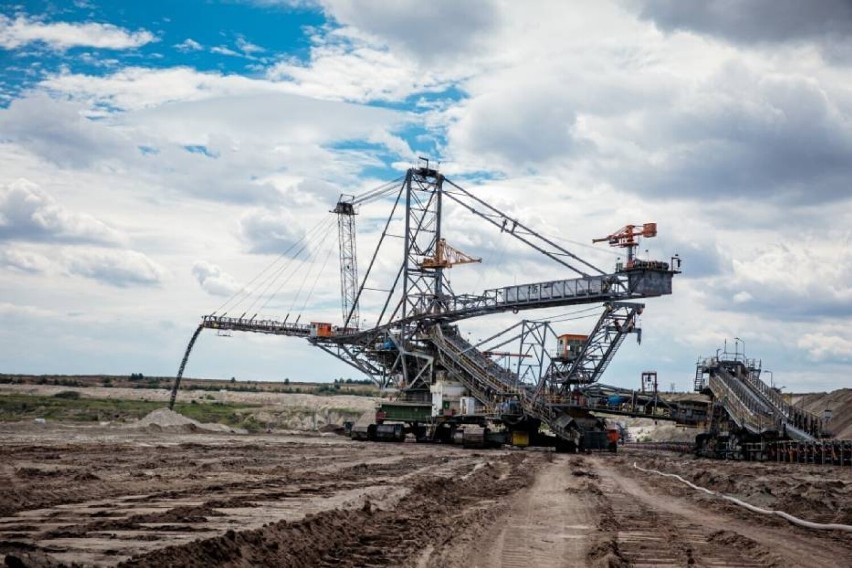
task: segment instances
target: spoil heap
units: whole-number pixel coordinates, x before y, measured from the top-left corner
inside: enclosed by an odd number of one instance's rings
[[[156,431],[163,431],[194,432],[199,431],[241,433],[245,433],[245,430],[230,427],[222,424],[206,423],[201,423],[166,408],[161,408],[153,411],[135,423],[127,426],[133,428],[143,428]]]

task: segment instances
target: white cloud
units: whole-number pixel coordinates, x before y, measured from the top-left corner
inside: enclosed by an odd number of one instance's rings
[[[111,24],[95,23],[70,23],[64,22],[46,23],[20,16],[13,20],[0,14],[0,47],[7,49],[14,49],[36,42],[43,43],[53,49],[62,50],[74,47],[88,47],[119,50],[139,47],[158,40],[151,32],[144,30],[132,32]]]
[[[469,0],[462,2],[454,0],[434,0],[427,2],[416,0],[399,0],[390,3],[379,0],[321,0],[326,12],[341,24],[370,34],[385,41],[397,51],[404,51],[422,60],[436,64],[447,64],[447,59],[461,57],[475,51],[479,41],[498,25],[498,3],[491,0]]]
[[[746,303],[753,300],[753,296],[749,292],[745,291],[741,291],[736,293],[733,297],[733,301],[737,304],[741,304]]]
[[[241,54],[225,46],[215,46],[209,50],[212,51],[210,52],[221,55],[233,56],[237,57],[242,55]]]
[[[202,45],[189,37],[182,42],[173,46],[178,50],[185,53],[195,51],[199,51],[203,49]]]
[[[0,185],[0,240],[62,242],[86,242],[110,244],[120,243],[123,239],[119,233],[102,222],[89,215],[70,211],[58,204],[55,199],[35,184],[25,179],[21,179],[6,185]]]
[[[167,270],[144,254],[136,251],[122,250],[93,249],[68,251],[65,255],[66,270],[70,274],[92,279],[111,286],[122,288],[141,286],[158,286],[163,283]]]
[[[0,124],[3,139],[17,143],[45,159],[66,167],[81,168],[105,161],[128,160],[138,157],[138,151],[130,140],[121,132],[105,123],[92,120],[86,117],[87,108],[78,102],[55,99],[41,93],[36,93],[24,98],[14,100],[8,108],[0,110]]]
[[[707,289],[715,294],[713,300],[717,308],[723,308],[731,297],[737,302],[737,310],[745,310],[771,318],[783,319],[842,318],[852,316],[852,254],[846,249],[836,249],[830,241],[818,240],[812,237],[802,236],[795,242],[757,246],[753,251],[740,248],[732,262],[732,273],[716,277]],[[836,234],[841,243],[845,240],[841,234]]]
[[[453,158],[473,164],[483,164],[487,163],[535,167],[542,168],[553,159],[564,161],[583,152],[591,144],[578,136],[577,111],[566,101],[558,102],[565,87],[530,78],[525,83],[529,90],[509,90],[493,94],[485,93],[463,104],[455,110],[461,117],[449,127],[448,137],[450,146],[462,150]]]
[[[831,359],[843,361],[848,361],[852,360],[852,339],[832,334],[830,335],[822,333],[810,333],[801,337],[797,343],[797,347],[807,350],[810,356],[815,360],[824,360]]]
[[[290,8],[314,8],[318,6],[317,0],[245,0],[249,3],[264,7],[280,7],[282,6]]]
[[[224,199],[230,201],[280,203],[282,191],[265,181],[285,171],[290,178],[333,179],[340,183],[356,183],[360,168],[381,165],[373,157],[371,162],[357,153],[327,149],[337,141],[365,139],[397,150],[407,147],[390,132],[402,126],[411,117],[397,111],[315,99],[283,92],[281,86],[270,81],[176,69],[160,70],[127,69],[104,77],[68,75],[53,76],[42,84],[58,98],[37,94],[13,102],[9,109],[0,110],[0,120],[11,141],[58,165],[77,168],[100,167],[124,171],[173,192],[183,192],[207,199]],[[124,112],[104,112],[96,110],[105,106],[125,108]],[[205,153],[190,153],[185,147],[203,147]],[[85,116],[99,111],[102,115],[94,121]]]
[[[734,2],[727,0],[709,0],[693,6],[674,0],[640,0],[632,2],[639,5],[641,17],[651,20],[663,30],[694,32],[726,39],[739,44],[776,46],[785,43],[813,42],[822,49],[826,59],[847,64],[851,62],[849,50],[852,45],[849,40],[852,29],[852,5],[846,0],[822,0],[805,4],[797,0],[754,0]]]
[[[444,82],[437,74],[427,69],[421,71],[419,65],[408,56],[396,53],[357,37],[348,36],[339,32],[331,32],[312,47],[310,61],[306,64],[293,60],[279,62],[268,69],[266,77],[278,81],[285,80],[293,91],[307,96],[327,99],[352,101],[397,100],[419,91],[435,89]]]
[[[208,293],[215,296],[229,297],[240,290],[240,286],[232,276],[222,271],[220,267],[206,261],[198,261],[193,264],[192,273],[201,287]]]
[[[661,374],[687,375],[696,355],[711,355],[726,337],[745,337],[750,352],[787,377],[815,374],[836,385],[846,378],[826,365],[842,353],[847,334],[835,327],[848,320],[850,304],[849,207],[851,97],[849,69],[825,64],[826,42],[801,35],[794,41],[736,41],[709,33],[663,33],[618,2],[542,2],[532,11],[524,2],[388,3],[327,0],[320,5],[331,22],[306,31],[311,53],[275,53],[277,64],[244,76],[177,67],[160,69],[135,67],[85,74],[76,68],[49,75],[31,90],[51,93],[54,98],[18,100],[0,111],[2,181],[30,178],[69,208],[122,228],[126,244],[163,268],[157,277],[140,261],[123,271],[104,259],[74,265],[78,275],[55,286],[56,266],[71,276],[69,252],[57,258],[38,240],[1,255],[0,283],[26,303],[43,306],[78,304],[91,311],[122,313],[171,298],[166,313],[189,320],[210,309],[211,294],[228,294],[245,275],[255,275],[268,260],[245,251],[279,253],[328,213],[338,193],[358,193],[385,180],[371,178],[388,161],[403,169],[421,152],[434,152],[444,172],[469,189],[488,178],[476,194],[545,233],[585,244],[629,222],[658,221],[661,237],[642,244],[658,259],[680,251],[686,273],[676,279],[674,296],[648,301],[642,350],[625,346],[605,379],[632,385],[638,371],[659,363]],[[565,274],[448,204],[442,229],[453,246],[485,259],[482,264],[451,271],[455,291],[477,293],[489,287]],[[365,262],[389,212],[385,202],[366,205],[358,218],[359,257]],[[397,274],[401,244],[392,241],[376,261],[377,288]],[[337,279],[318,279],[316,313],[336,313]],[[220,46],[241,57],[265,57],[249,34],[220,40]],[[619,252],[574,247],[567,247],[605,269]],[[136,286],[131,307],[125,291],[94,285],[92,277]],[[588,332],[582,321],[566,324],[566,331]],[[183,34],[185,49],[208,49]],[[487,329],[490,320],[469,322],[474,329]]]
[[[257,53],[261,53],[266,51],[263,47],[259,46],[248,41],[243,36],[239,36],[236,41],[236,45],[239,50],[243,53],[247,55],[251,55]]]
[[[305,232],[298,220],[290,211],[282,209],[272,211],[266,210],[252,210],[243,215],[239,222],[240,233],[249,246],[249,250],[255,253],[282,254],[289,250],[291,256],[300,251],[300,247],[292,248],[304,237]]]
[[[635,125],[619,128],[613,121],[613,132],[619,131],[645,154],[631,167],[622,170],[640,192],[691,195],[703,201],[747,193],[790,202],[843,199],[849,194],[845,181],[852,173],[852,165],[844,158],[852,152],[852,125],[831,94],[832,84],[822,84],[813,78],[779,70],[768,73],[764,69],[747,67],[738,62],[730,62],[671,101],[668,108],[647,108]]]
[[[6,267],[16,271],[32,274],[41,274],[47,272],[52,266],[51,260],[42,255],[25,250],[6,248],[0,251],[0,266]]]
[[[110,75],[89,75],[64,72],[47,77],[39,86],[49,91],[60,93],[77,101],[88,103],[91,107],[101,104],[127,111],[159,106],[169,102],[200,100],[231,95],[277,92],[284,90],[281,86],[240,76],[198,71],[188,67],[174,67],[161,69],[138,67],[126,67]]]
[[[56,318],[59,314],[51,310],[44,309],[37,306],[16,304],[5,302],[0,302],[0,315],[6,320],[13,318],[19,318],[25,320],[31,318]]]

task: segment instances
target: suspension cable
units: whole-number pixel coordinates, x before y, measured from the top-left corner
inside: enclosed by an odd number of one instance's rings
[[[398,183],[405,179],[405,175],[404,175],[374,188],[354,197],[352,201],[353,205],[359,205],[371,202],[379,198],[392,193]]]
[[[275,258],[262,270],[251,279],[248,283],[243,286],[214,311],[213,314],[224,310],[223,313],[227,313],[227,307],[233,303],[236,304],[228,309],[233,308],[252,294],[251,286],[280,262],[288,258],[291,251],[295,248],[320,226],[324,223],[323,219],[314,226]],[[241,296],[247,297],[237,300]]]
[[[299,313],[303,313],[312,296],[318,282],[323,275],[334,250],[334,246],[329,246],[324,259],[322,266],[318,272],[313,282],[299,311]],[[329,240],[332,243],[333,245],[333,241]]]
[[[251,308],[266,294],[266,299],[261,306],[261,310],[268,306],[272,300],[291,279],[296,275],[298,271],[294,270],[288,273],[284,278],[279,281],[278,278],[282,275],[284,270],[289,264],[281,269],[268,283],[252,304]],[[317,230],[311,238],[311,241],[318,236],[324,235],[333,223],[333,219],[327,218],[317,226]],[[298,258],[304,253],[309,253],[309,249],[310,241],[306,241],[291,259],[294,264],[297,260],[304,264],[304,259]],[[269,291],[276,282],[278,285],[274,290]]]
[[[358,305],[360,299],[363,291],[370,276],[376,260],[388,233],[389,228],[400,202],[403,191],[405,187],[404,183],[399,186],[398,193],[391,211],[388,217],[376,247],[374,251],[365,274],[354,300],[353,305]],[[352,311],[351,311],[344,325],[348,326]],[[381,315],[376,325],[380,325]],[[383,309],[382,314],[385,313]]]
[[[563,321],[570,321],[576,319],[582,319],[588,317],[592,317],[597,314],[593,314],[581,316],[577,315],[592,312],[596,312],[599,310],[599,306],[592,306],[590,307],[582,308],[561,313],[551,317],[547,317],[534,320],[529,320],[538,323],[548,322],[555,323]]]
[[[290,311],[294,309],[300,299],[306,283],[308,282],[317,263],[311,262],[308,265],[296,294],[291,302]],[[336,242],[332,239],[326,239],[323,241],[325,244],[325,248],[328,248]]]

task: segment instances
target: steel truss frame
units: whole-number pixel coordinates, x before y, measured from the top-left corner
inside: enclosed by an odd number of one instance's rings
[[[641,330],[638,326],[637,319],[644,309],[644,304],[624,302],[609,302],[604,305],[604,310],[584,345],[578,357],[570,361],[559,359],[553,359],[549,368],[542,378],[548,383],[547,390],[555,395],[566,396],[573,387],[597,382],[608,366],[613,356],[627,335],[633,333],[637,335],[637,341],[641,344]]]
[[[355,232],[355,218],[356,212],[354,202],[354,196],[348,195],[342,195],[335,208],[332,212],[338,214],[338,230],[341,277],[341,303],[344,327],[359,328],[358,287],[357,254]]]
[[[635,321],[644,305],[620,301],[670,293],[671,271],[666,264],[629,272],[606,273],[521,222],[509,216],[447,179],[424,160],[426,165],[408,170],[401,186],[387,185],[368,194],[372,200],[399,188],[394,204],[360,285],[358,279],[354,214],[365,197],[342,196],[337,205],[341,270],[341,306],[344,323],[329,337],[307,337],[312,344],[369,376],[383,389],[393,383],[405,390],[427,390],[434,377],[439,352],[434,341],[433,331],[458,320],[492,313],[603,302],[604,310],[577,361],[568,362],[550,356],[545,348],[556,336],[549,323],[526,320],[493,337],[520,326],[517,337],[520,341],[519,357],[514,372],[515,392],[526,392],[531,406],[541,414],[551,413],[544,405],[547,397],[564,396],[575,386],[592,384],[601,376],[627,333],[640,333]],[[424,259],[434,258],[441,237],[444,197],[576,274],[575,278],[492,289],[479,294],[455,295],[441,265],[424,265]],[[374,327],[360,331],[359,302],[380,252],[401,202],[404,206],[403,259]],[[181,366],[181,373],[200,329],[208,327],[306,337],[308,330],[266,320],[262,330],[255,321],[222,324],[207,317],[193,336]],[[646,273],[650,279],[669,278],[668,292],[641,287]]]

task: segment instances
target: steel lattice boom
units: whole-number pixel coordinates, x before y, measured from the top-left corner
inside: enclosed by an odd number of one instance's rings
[[[510,217],[425,164],[408,170],[403,178],[360,196],[341,196],[333,211],[337,216],[342,318],[341,325],[314,322],[307,325],[280,319],[210,314],[203,318],[188,348],[175,383],[175,394],[192,346],[202,328],[300,337],[373,378],[381,387],[398,386],[403,400],[422,401],[433,397],[436,383],[453,380],[491,411],[513,401],[530,420],[545,422],[558,435],[566,439],[575,436],[581,417],[570,411],[575,391],[598,381],[628,333],[640,334],[636,319],[645,306],[634,300],[672,294],[672,278],[680,264],[635,260],[611,273],[600,269],[520,221]],[[446,244],[443,209],[448,202],[534,250],[566,272],[566,278],[501,286],[471,293],[455,293],[445,273],[453,265],[480,261]],[[575,336],[570,351],[555,353],[550,349],[558,337],[547,322],[524,321],[490,338],[494,340],[511,331],[516,334],[491,349],[518,340],[517,365],[514,369],[500,365],[460,335],[456,322],[492,314],[587,304],[603,304],[603,313],[589,336]],[[360,282],[356,249],[356,216],[361,203],[396,195],[391,212]],[[402,257],[395,278],[382,289],[386,294],[372,326],[364,327],[361,303],[365,293],[376,289],[368,285],[380,250],[386,259],[389,237],[402,237]],[[635,244],[634,237],[656,235],[656,225],[646,231],[611,235],[610,242]],[[393,228],[402,226],[402,234],[393,234]]]

